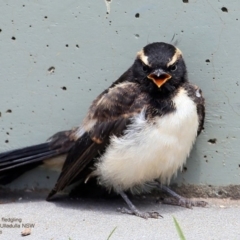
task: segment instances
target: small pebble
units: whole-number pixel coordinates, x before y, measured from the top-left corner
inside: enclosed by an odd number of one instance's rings
[[[31,234],[31,228],[25,228],[21,233],[22,236],[26,236]]]

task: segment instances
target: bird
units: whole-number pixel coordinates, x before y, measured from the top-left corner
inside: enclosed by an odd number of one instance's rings
[[[0,154],[0,184],[5,184],[39,165],[45,165],[51,167],[59,167],[61,171],[56,184],[47,197],[48,201],[52,200],[57,193],[76,183],[87,185],[92,179],[108,192],[113,192],[121,196],[128,206],[120,209],[121,212],[144,218],[158,218],[162,216],[157,212],[142,212],[129,199],[128,194],[138,194],[150,192],[154,189],[160,189],[175,197],[178,205],[188,207],[199,205],[205,205],[205,202],[189,200],[179,195],[168,187],[171,180],[185,164],[197,137],[203,129],[205,114],[205,100],[199,87],[189,82],[186,65],[181,51],[177,46],[163,42],[154,42],[146,45],[138,53],[130,68],[126,71],[94,100],[81,124],[73,129],[56,133],[44,143],[15,150],[11,150]]]

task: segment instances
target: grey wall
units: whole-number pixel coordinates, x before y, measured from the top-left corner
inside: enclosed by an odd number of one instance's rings
[[[131,65],[137,52],[149,42],[160,41],[170,42],[174,34],[178,42],[178,46],[183,52],[188,68],[190,80],[200,86],[205,94],[207,107],[205,130],[198,139],[184,172],[175,180],[179,183],[202,184],[221,186],[240,183],[240,161],[239,157],[240,139],[240,100],[239,96],[240,82],[239,72],[240,32],[240,1],[204,0],[200,1],[192,0],[185,4],[182,0],[152,0],[142,1],[117,0],[107,1],[102,0],[94,1],[85,0],[51,1],[10,0],[1,2],[0,15],[0,75],[1,79],[0,96],[0,152],[42,142],[57,131],[68,129],[79,124],[84,116],[91,101],[104,89]],[[35,170],[13,186],[42,186],[49,187],[42,170]],[[49,67],[55,67],[55,72],[48,71]],[[209,139],[216,139],[214,144],[209,143]],[[29,177],[36,180],[29,184]]]

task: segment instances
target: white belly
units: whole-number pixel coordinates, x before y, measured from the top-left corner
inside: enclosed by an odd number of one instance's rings
[[[157,117],[150,125],[145,118],[145,113],[143,112],[137,116],[121,138],[111,137],[110,145],[96,166],[96,172],[99,178],[100,183],[109,188],[113,188],[117,191],[126,190],[130,189],[137,185],[141,185],[148,182],[158,179],[164,184],[168,184],[172,176],[177,173],[178,169],[182,167],[188,156],[197,135],[198,123],[198,118],[195,104],[187,95],[185,90],[181,89],[175,97],[173,101],[177,110],[162,117]]]

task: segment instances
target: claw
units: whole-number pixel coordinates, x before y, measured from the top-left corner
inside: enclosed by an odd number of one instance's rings
[[[183,207],[193,209],[191,208],[195,206],[198,207],[205,207],[207,204],[207,202],[203,201],[196,201],[185,198],[181,196],[172,190],[168,187],[165,186],[158,183],[158,189],[159,187],[162,191],[163,190],[169,194],[174,197],[174,199],[170,198],[166,199],[163,200],[163,203],[167,204],[180,206]]]
[[[135,211],[133,211],[124,207],[122,208],[118,208],[117,210],[122,213],[127,214],[134,215],[145,219],[152,218],[157,219],[161,217],[162,218],[164,217],[157,212],[146,212],[144,213],[137,210]]]
[[[119,192],[119,194],[120,194],[127,204],[129,208],[130,209],[124,208],[119,208],[118,211],[120,211],[120,212],[129,214],[144,218],[145,219],[152,218],[156,218],[154,219],[161,217],[163,217],[157,212],[149,212],[143,213],[138,210],[133,204],[124,192]]]
[[[166,198],[163,200],[164,205],[165,204],[167,204],[179,206],[187,208],[192,209],[192,207],[205,207],[207,204],[207,202],[203,201],[196,201],[188,199],[181,197],[180,199]]]

